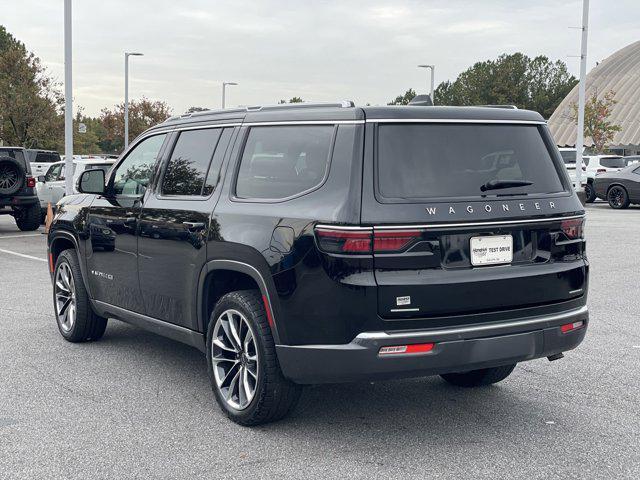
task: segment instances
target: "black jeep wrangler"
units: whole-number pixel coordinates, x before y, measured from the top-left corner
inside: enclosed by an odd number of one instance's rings
[[[531,111],[472,107],[357,107],[347,104],[261,107],[200,113],[169,119],[138,137],[106,176],[102,170],[85,171],[78,180],[79,194],[61,201],[48,238],[55,310],[60,333],[72,342],[100,339],[110,318],[126,321],[196,347],[206,353],[213,392],[222,409],[237,423],[253,425],[281,418],[294,407],[303,384],[439,375],[452,384],[468,387],[488,385],[508,377],[518,362],[544,357],[554,360],[583,341],[589,317],[586,306],[588,266],[583,235],[584,210],[572,187],[543,117]]]
[[[40,205],[35,189],[36,181],[31,173],[30,164],[26,161],[24,148],[18,147],[0,147],[0,215],[13,215],[19,229],[23,231],[30,231],[38,229],[40,225]]]

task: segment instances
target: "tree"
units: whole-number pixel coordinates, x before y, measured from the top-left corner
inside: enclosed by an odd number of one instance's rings
[[[129,105],[129,139],[130,141],[152,126],[162,122],[170,116],[171,110],[165,102],[161,101],[152,101],[143,97],[140,101],[131,101]],[[111,109],[106,108],[101,111],[101,115],[99,119],[105,129],[104,136],[98,144],[101,150],[106,153],[120,153],[124,146],[124,102],[115,106]]]
[[[80,106],[73,122],[73,128],[74,132],[73,139],[74,144],[73,149],[74,154],[82,155],[89,154],[98,154],[103,152],[99,144],[101,140],[106,134],[106,130],[102,125],[99,119],[86,116],[83,113],[83,108]],[[86,126],[86,133],[79,133],[79,126],[80,122]],[[61,138],[61,144],[58,151],[64,151],[63,138]]]
[[[544,118],[548,118],[577,82],[576,78],[569,74],[565,63],[559,60],[554,62],[545,56],[538,56],[532,59],[521,53],[504,54],[493,60],[478,62],[462,73],[452,82],[446,81],[438,85],[435,94],[436,105],[467,105],[512,104],[518,107],[538,111]]]
[[[303,103],[303,99],[301,97],[297,97],[293,96],[288,102],[286,100],[282,99],[278,102],[279,104],[294,103]]]
[[[38,57],[27,50],[24,44],[13,37],[4,27],[0,25],[0,141],[8,144],[26,147],[55,148],[59,137],[64,129],[61,115],[64,99],[56,84],[47,74]]]
[[[393,101],[388,103],[388,105],[408,105],[411,100],[416,96],[416,92],[414,90],[410,88],[410,89],[406,91],[404,95],[397,96]]]
[[[585,104],[584,125],[584,129],[583,136],[590,137],[593,142],[595,153],[600,154],[604,153],[608,144],[613,140],[615,133],[621,131],[621,127],[609,121],[612,107],[618,102],[615,99],[615,92],[611,91],[606,92],[600,100],[595,90]],[[572,103],[572,118],[577,124],[578,114],[578,104]]]
[[[194,113],[197,112],[207,111],[210,109],[203,107],[192,106],[185,112],[188,114]]]

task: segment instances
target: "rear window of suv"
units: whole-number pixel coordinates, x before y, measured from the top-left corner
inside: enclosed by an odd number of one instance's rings
[[[625,160],[621,157],[611,157],[607,158],[601,158],[600,163],[603,167],[608,168],[624,168],[627,164]]]
[[[425,123],[420,124],[380,124],[378,128],[377,147],[377,189],[380,196],[390,200],[412,200],[490,195],[545,194],[565,191],[549,151],[537,125],[482,124],[451,124]],[[510,182],[530,182],[529,185],[481,191],[481,187],[489,182]]]

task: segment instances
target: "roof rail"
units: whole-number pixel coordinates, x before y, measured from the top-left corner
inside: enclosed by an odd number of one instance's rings
[[[352,101],[340,101],[342,102],[324,103],[304,103],[306,102],[269,105],[264,105],[243,106],[233,109],[227,109],[207,110],[183,114],[167,118],[163,123],[188,118],[213,115],[238,113],[245,112],[255,112],[265,110],[295,109],[316,108],[354,108],[356,104]]]
[[[519,108],[515,105],[510,105],[506,104],[502,105],[498,104],[491,104],[487,105],[477,105],[477,107],[493,108],[504,109],[517,109]]]
[[[302,102],[294,103],[287,103],[271,105],[263,105],[249,106],[245,107],[247,111],[255,111],[277,109],[291,109],[314,108],[350,108],[355,107],[355,103],[352,101],[342,101],[340,102],[333,102],[311,103]]]

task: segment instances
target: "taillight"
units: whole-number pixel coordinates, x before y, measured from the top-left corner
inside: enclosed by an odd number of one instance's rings
[[[27,177],[26,184],[27,187],[30,188],[34,188],[36,185],[36,179],[33,177]]]
[[[354,227],[353,230],[320,226],[315,229],[320,249],[328,253],[351,254],[389,253],[404,251],[421,237],[421,230],[396,230],[374,231],[370,228],[364,227]]]
[[[584,325],[584,321],[578,321],[576,322],[575,322],[563,325],[560,328],[562,333],[566,333],[582,328]]]
[[[317,227],[316,232],[320,249],[326,252],[331,253],[362,254],[366,254],[371,253],[372,231],[368,230],[363,231],[359,230],[343,230],[320,227]]]
[[[374,252],[392,252],[404,250],[407,247],[412,243],[421,237],[421,232],[417,230],[408,230],[406,231],[376,231],[374,234]]]
[[[583,238],[584,218],[580,218],[576,219],[570,219],[562,221],[561,225],[561,229],[566,236],[570,239],[576,239]]]

